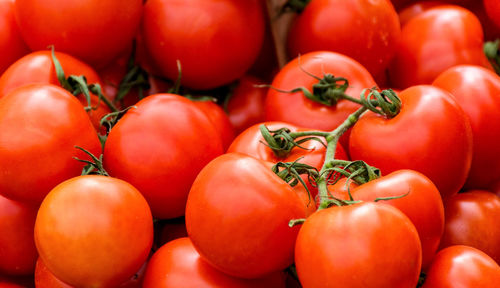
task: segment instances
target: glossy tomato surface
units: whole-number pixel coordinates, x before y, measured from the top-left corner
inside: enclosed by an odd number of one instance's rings
[[[359,62],[373,75],[379,75],[388,65],[395,52],[396,42],[400,35],[400,25],[397,13],[389,0],[353,0],[349,1],[341,0],[311,0],[303,11],[295,18],[289,32],[287,43],[290,57],[294,58],[301,54],[316,51],[334,51],[351,57]]]
[[[213,266],[226,273],[237,277],[248,278],[258,278],[284,269],[293,263],[293,251],[299,227],[290,228],[288,224],[291,219],[305,218],[305,208],[302,201],[288,184],[271,171],[268,165],[262,161],[240,153],[229,153],[218,157],[205,166],[196,179],[190,191],[186,207],[186,225],[189,236],[200,255]]]
[[[500,180],[500,149],[497,144],[500,139],[500,126],[495,124],[500,120],[500,115],[498,112],[500,109],[500,77],[493,72],[482,67],[469,65],[453,67],[443,72],[434,80],[433,85],[448,91],[454,96],[467,115],[471,124],[473,135],[473,143],[474,149],[471,170],[465,184],[467,189],[480,188],[486,189],[496,182]]]
[[[310,216],[302,226],[298,235],[295,251],[295,263],[299,279],[303,288],[316,287],[415,287],[419,276],[422,257],[421,252],[421,247],[417,231],[409,219],[397,209],[385,204],[369,202],[364,202],[349,206],[333,207],[319,211]]]
[[[29,275],[34,272],[35,262],[38,256],[33,237],[34,225],[38,207],[29,204],[8,199],[0,195],[0,229],[3,233],[0,233],[0,273],[10,275]]]
[[[373,201],[378,198],[397,197],[397,199],[385,200],[381,200],[380,202],[396,207],[408,217],[414,225],[417,230],[422,247],[422,266],[424,270],[429,266],[438,248],[444,229],[445,220],[443,203],[439,191],[429,178],[418,172],[411,170],[397,170],[382,177],[354,188],[349,189],[354,200]],[[336,196],[340,194],[344,200],[349,200],[347,190],[345,188],[341,195],[338,191],[332,195]]]
[[[94,175],[74,177],[58,185],[49,193],[40,206],[35,225],[35,242],[41,258],[44,263],[54,276],[64,282],[77,287],[116,287],[134,275],[147,259],[153,242],[153,221],[150,209],[145,199],[136,188],[124,181],[110,177]]]
[[[371,112],[364,115],[353,127],[349,141],[349,147],[350,155],[353,160],[363,160],[371,165],[381,169],[382,174],[387,174],[400,169],[411,169],[422,173],[430,179],[436,186],[444,199],[456,194],[464,184],[471,166],[473,145],[471,127],[466,115],[454,98],[447,91],[431,86],[422,85],[410,87],[399,94],[402,104],[399,114],[392,118],[387,118]]]
[[[0,57],[0,75],[14,62],[29,52],[28,48],[24,42],[20,33],[15,19],[14,10],[14,0],[0,0],[0,53],[3,57]]]
[[[500,198],[496,195],[488,191],[478,190],[472,190],[464,193],[460,193],[445,201],[445,227],[440,246],[441,249],[453,245],[467,245],[478,249],[487,254],[498,263],[500,263],[500,247],[498,244],[500,241],[500,227],[497,225],[500,218]]]
[[[427,288],[444,288],[467,287],[473,287],[492,288],[497,287],[500,282],[500,266],[489,256],[477,249],[468,246],[456,245],[441,250],[436,256],[427,274],[425,282],[422,287]]]
[[[394,87],[402,89],[419,84],[430,84],[441,72],[455,65],[466,64],[478,65],[486,67],[491,67],[483,52],[483,30],[477,17],[467,9],[452,5],[446,5],[432,8],[414,17],[403,26],[400,39],[399,39],[395,56],[389,68],[389,76]]]
[[[46,49],[50,45],[54,45],[56,50],[65,52],[84,60],[96,67],[102,67],[109,63],[130,45],[139,27],[142,11],[143,0],[110,0],[106,1],[94,0],[70,1],[15,0],[15,7],[16,18],[23,38],[33,51]]]
[[[245,279],[233,277],[222,272],[213,267],[200,257],[189,238],[184,237],[172,241],[164,245],[158,250],[154,254],[149,262],[146,273],[143,288],[159,288],[194,287],[205,288],[216,287],[239,288],[256,288],[260,287],[275,288],[285,288],[285,278],[283,273],[279,272],[274,273],[261,279]]]
[[[335,105],[328,106],[306,98],[303,92],[286,93],[277,90],[289,91],[296,88],[303,87],[311,91],[313,84],[320,83],[316,77],[322,78],[327,73],[337,77],[345,77],[349,82],[349,87],[345,92],[358,100],[362,90],[366,88],[371,88],[377,85],[368,71],[356,61],[348,57],[338,53],[321,51],[308,53],[292,60],[283,67],[273,80],[265,102],[265,114],[266,121],[282,121],[302,127],[329,131],[334,129],[339,125],[353,112],[360,106],[350,101],[341,100]]]
[[[193,89],[211,89],[228,83],[241,77],[251,66],[256,59],[263,43],[264,33],[264,17],[262,8],[259,0],[234,1],[226,0],[173,0],[148,0],[145,5],[142,26],[142,35],[146,47],[154,61],[161,71],[164,77],[176,80],[178,73],[176,61],[179,60],[182,66],[182,84]]]
[[[31,84],[16,89],[0,99],[0,163],[0,193],[9,198],[40,203],[48,192],[58,184],[63,181],[81,174],[82,168],[86,165],[72,158],[89,159],[87,155],[74,146],[79,146],[96,155],[101,155],[101,146],[95,130],[80,102],[66,90],[56,86],[44,84]]]
[[[189,190],[197,174],[210,160],[223,153],[223,146],[218,133],[204,112],[197,108],[192,101],[180,96],[171,94],[155,94],[147,97],[136,104],[136,108],[130,109],[110,132],[104,148],[104,167],[112,176],[125,180],[138,188],[148,201],[154,216],[158,218],[174,218],[184,215],[186,201]]]

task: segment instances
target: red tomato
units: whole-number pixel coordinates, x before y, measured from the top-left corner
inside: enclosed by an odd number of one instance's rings
[[[290,57],[294,58],[301,54],[316,51],[332,51],[347,55],[360,62],[373,75],[377,75],[383,72],[388,65],[395,52],[395,44],[401,33],[398,16],[389,0],[353,0],[349,1],[341,0],[314,0],[309,2],[305,8],[295,19],[290,29],[287,45]]]
[[[221,141],[216,130],[204,112],[199,109],[192,101],[180,96],[171,94],[156,94],[148,97],[137,103],[136,108],[129,110],[110,132],[107,139],[104,150],[104,167],[111,175],[129,182],[140,190],[148,201],[154,216],[161,219],[178,217],[184,214],[185,206],[188,192],[197,174],[210,160],[223,153],[223,149]]]
[[[264,102],[268,89],[266,88],[254,87],[263,83],[262,81],[252,76],[247,75],[239,79],[238,85],[234,89],[227,105],[227,110],[229,117],[229,119],[235,130],[236,135],[240,134],[244,130],[253,125],[264,121]]]
[[[304,87],[311,91],[312,85],[318,83],[318,80],[309,74],[322,78],[324,74],[329,73],[337,77],[347,78],[349,82],[349,87],[345,92],[353,97],[358,98],[364,88],[371,88],[377,85],[368,71],[356,61],[346,56],[332,52],[311,52],[293,60],[283,67],[274,79],[271,85],[274,89],[269,89],[265,104],[266,121],[282,121],[302,127],[329,131],[334,129],[339,125],[353,112],[361,106],[349,101],[341,100],[335,105],[329,106],[318,103],[306,98],[302,92],[285,93],[275,90],[279,89],[288,91],[300,87]]]
[[[38,51],[29,54],[21,58],[12,64],[4,73],[0,78],[0,98],[16,88],[27,84],[34,83],[54,84],[60,86],[52,59],[50,51]],[[84,74],[89,84],[97,83],[101,85],[101,81],[97,73],[92,67],[70,55],[60,52],[54,52],[57,58],[61,64],[66,76],[73,75],[79,76]],[[110,112],[110,109],[102,102],[99,103],[98,97],[91,95],[91,103],[93,107],[98,106],[97,110],[89,110],[89,115],[95,128],[99,131],[100,123],[101,118]],[[84,106],[88,105],[87,101],[81,93],[78,98]]]
[[[25,286],[19,285],[15,283],[11,283],[6,281],[4,281],[0,279],[0,288],[26,288]]]
[[[480,22],[472,12],[461,7],[450,5],[445,5],[430,9],[416,16],[408,22],[402,29],[401,37],[398,43],[395,57],[389,68],[389,77],[395,87],[400,88],[406,88],[413,85],[422,84],[429,84],[443,71],[453,66],[461,64],[470,64],[491,67],[483,52],[483,32]]]
[[[192,287],[205,288],[214,287],[237,288],[265,287],[272,288],[285,287],[284,279],[284,275],[279,271],[261,279],[246,279],[236,278],[221,272],[210,265],[202,259],[189,238],[183,237],[172,241],[166,244],[156,251],[149,262],[144,281],[144,288]]]
[[[0,75],[14,62],[29,52],[28,48],[21,37],[14,15],[14,6],[15,0],[0,0],[0,55],[3,55],[0,58]]]
[[[284,157],[280,157],[275,154],[272,149],[268,147],[259,129],[260,125],[264,124],[270,130],[276,130],[284,127],[288,128],[292,132],[308,131],[309,129],[298,128],[297,126],[283,122],[264,122],[252,126],[236,137],[227,152],[239,152],[256,158],[274,163],[283,162],[292,162],[302,157],[304,157],[298,161],[301,163],[307,164],[320,170],[324,162],[326,149],[324,145],[317,141],[311,140],[300,144],[304,149],[297,147],[293,148],[288,155]],[[345,151],[339,143],[336,148],[336,159],[348,160],[348,158]],[[296,139],[299,140],[304,137]]]
[[[218,105],[212,101],[193,101],[194,105],[205,113],[209,120],[217,131],[220,136],[223,146],[225,152],[233,140],[235,136],[234,130],[232,125],[227,114],[224,112],[223,108]]]
[[[467,287],[496,288],[500,282],[500,266],[491,258],[480,250],[468,246],[456,245],[442,250],[436,255],[428,272],[426,278],[423,288],[444,288]]]
[[[371,112],[366,113],[353,127],[349,141],[349,148],[351,159],[356,160],[361,159],[373,166],[381,169],[382,175],[401,169],[411,169],[422,173],[432,180],[437,187],[444,199],[456,194],[464,184],[470,168],[472,157],[472,131],[466,115],[452,96],[444,90],[431,86],[422,85],[409,88],[399,94],[402,104],[399,114],[390,119]]]
[[[76,157],[82,159],[90,159],[87,155],[74,147],[79,146],[96,155],[101,155],[101,145],[94,129],[83,107],[76,98],[67,91],[59,87],[45,84],[32,84],[23,86],[14,90],[0,99],[0,160],[0,193],[9,198],[28,201],[41,202],[47,193],[55,186],[62,181],[81,174],[84,164],[72,158]]]
[[[297,239],[295,251],[295,263],[300,282],[304,288],[317,287],[415,287],[419,276],[422,257],[420,243],[416,229],[405,215],[397,209],[385,204],[369,202],[364,202],[349,206],[333,207],[319,211],[310,216],[302,226]]]
[[[196,179],[190,191],[186,207],[186,225],[189,237],[202,257],[215,267],[225,273],[242,278],[258,278],[284,269],[292,264],[295,241],[299,226],[290,228],[288,224],[291,219],[300,219],[305,217],[305,210],[301,200],[289,185],[272,172],[264,162],[239,153],[227,153],[215,159],[205,166]]]
[[[442,200],[438,190],[434,184],[425,176],[418,172],[410,170],[399,170],[350,190],[351,194],[355,200],[372,201],[378,198],[387,197],[406,196],[396,199],[381,201],[384,203],[395,207],[402,211],[411,221],[416,227],[422,246],[422,266],[424,269],[429,266],[439,245],[444,228],[444,209]],[[349,200],[346,189],[339,195],[342,199]]]
[[[38,256],[33,237],[33,233],[36,215],[37,211],[37,207],[33,207],[28,204],[11,200],[0,195],[0,231],[3,231],[0,234],[0,273],[4,273],[10,275],[28,275],[34,273],[35,263]]]
[[[36,262],[36,267],[34,276],[35,284],[35,288],[73,288],[74,286],[69,285],[58,279],[46,266],[40,258]],[[127,281],[118,286],[118,288],[142,288],[142,281],[144,274],[145,266],[144,264],[139,272],[132,276],[130,280]]]
[[[478,249],[486,253],[498,263],[500,262],[500,227],[497,220],[500,219],[500,198],[491,192],[479,190],[472,190],[465,193],[460,193],[445,201],[445,227],[440,246],[440,249],[454,245],[467,245]]]
[[[497,29],[500,29],[500,2],[495,0],[483,0],[483,4],[487,14],[492,21],[496,25]]]
[[[476,66],[455,66],[443,72],[434,80],[433,85],[448,91],[457,99],[457,101],[469,118],[471,124],[473,135],[473,156],[471,168],[465,187],[470,189],[475,188],[487,188],[496,182],[500,180],[500,149],[498,145],[500,138],[500,126],[496,124],[500,122],[500,97],[500,77],[493,72],[484,68]]]
[[[399,15],[399,19],[402,27],[408,22],[415,17],[420,14],[432,8],[445,4],[445,2],[439,1],[420,1],[407,6],[398,13]]]
[[[109,0],[105,1],[93,0],[65,1],[24,0],[15,0],[15,7],[16,18],[24,39],[32,50],[44,50],[50,45],[54,45],[57,50],[68,53],[85,61],[97,67],[102,67],[109,63],[121,53],[132,41],[138,29],[142,13],[143,0]]]
[[[237,1],[223,0],[174,0],[148,0],[145,5],[142,27],[142,35],[147,49],[165,77],[176,80],[178,74],[176,61],[180,60],[182,67],[182,84],[193,89],[210,89],[226,84],[241,77],[251,66],[257,57],[262,45],[264,34],[264,17],[260,2],[256,0]]]
[[[146,201],[137,189],[124,181],[115,178],[93,175],[75,177],[56,186],[47,196],[41,204],[35,224],[35,242],[41,258],[49,270],[59,279],[71,285],[79,287],[115,287],[135,274],[148,257],[153,242],[153,226],[151,213]]]

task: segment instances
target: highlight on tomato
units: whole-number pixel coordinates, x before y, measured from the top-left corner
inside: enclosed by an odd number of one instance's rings
[[[54,276],[67,284],[79,287],[116,287],[127,280],[135,274],[147,259],[153,242],[153,220],[150,209],[145,199],[137,189],[125,181],[110,177],[98,175],[86,175],[72,178],[56,186],[44,199],[39,209],[35,224],[35,243],[41,259]]]

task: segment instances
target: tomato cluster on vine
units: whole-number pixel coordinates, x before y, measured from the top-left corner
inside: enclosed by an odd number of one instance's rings
[[[89,1],[0,0],[0,231],[0,288],[227,287],[497,287],[500,282],[500,105],[500,1],[451,0],[431,1],[400,0],[163,0]]]

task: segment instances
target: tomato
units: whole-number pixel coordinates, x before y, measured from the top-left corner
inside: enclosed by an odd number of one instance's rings
[[[454,98],[446,91],[432,86],[422,85],[408,88],[399,94],[402,104],[399,114],[392,118],[387,118],[371,112],[367,113],[353,126],[349,141],[349,147],[350,155],[353,160],[364,160],[372,166],[379,168],[383,175],[402,169],[410,169],[420,172],[429,178],[436,185],[443,199],[450,197],[457,193],[464,184],[470,168],[472,157],[472,131],[466,115]]]
[[[236,135],[240,134],[244,130],[253,125],[264,121],[264,102],[268,89],[254,86],[263,84],[263,82],[255,77],[247,75],[239,79],[238,85],[236,87],[232,92],[227,104],[227,110],[230,121],[234,128]]]
[[[444,248],[454,245],[467,245],[478,249],[486,253],[498,263],[500,263],[500,246],[497,244],[500,243],[500,228],[498,225],[498,219],[500,219],[500,198],[491,192],[479,190],[472,190],[465,193],[460,193],[454,196],[445,202],[445,227],[443,236],[441,241],[440,248]]]
[[[223,153],[223,147],[218,133],[204,112],[199,109],[192,101],[180,96],[171,94],[155,94],[147,97],[136,104],[136,108],[130,109],[112,129],[109,134],[104,149],[104,166],[110,175],[125,180],[138,188],[148,201],[154,216],[163,219],[183,216],[188,192],[197,174],[210,160]]]
[[[156,244],[159,247],[163,246],[166,243],[176,239],[189,236],[187,234],[185,222],[184,217],[180,217],[178,218],[170,219],[166,221],[161,221],[157,230],[155,227],[155,232],[159,232],[158,233]]]
[[[135,274],[148,257],[153,239],[153,229],[152,216],[147,202],[137,189],[124,181],[106,176],[89,175],[76,177],[63,182],[54,188],[43,201],[38,212],[35,225],[35,241],[40,257],[49,270],[59,279],[71,285],[79,287],[115,287]]]
[[[0,57],[0,75],[14,62],[29,52],[28,48],[22,38],[15,20],[14,9],[15,0],[0,0],[0,53],[3,57]]]
[[[443,72],[434,80],[433,85],[448,91],[454,96],[469,118],[472,127],[474,148],[471,169],[465,185],[466,188],[487,188],[496,182],[500,180],[500,150],[497,145],[500,138],[500,127],[494,123],[500,122],[500,116],[498,112],[500,109],[500,100],[497,95],[500,95],[500,77],[492,71],[476,66],[465,65],[453,67]]]
[[[445,4],[445,2],[439,1],[419,1],[417,2],[412,4],[399,11],[399,19],[402,27],[408,22],[416,16],[432,8]]]
[[[299,227],[289,227],[288,222],[293,219],[300,219],[305,217],[305,207],[300,199],[291,187],[270,170],[266,163],[251,157],[237,153],[229,153],[218,157],[205,166],[196,179],[190,191],[186,207],[186,225],[189,236],[202,258],[221,271],[230,275],[243,278],[258,278],[284,269],[292,264],[295,240]]]
[[[395,207],[402,211],[412,222],[417,230],[422,246],[422,266],[425,270],[430,264],[432,259],[438,248],[444,228],[444,209],[440,194],[436,187],[427,177],[420,173],[412,170],[398,170],[357,187],[351,188],[350,192],[354,200],[373,201],[377,198],[404,196],[396,199],[381,201],[384,203]],[[342,199],[349,200],[347,189],[340,193],[333,193],[334,196],[341,196]]]
[[[101,155],[101,145],[94,129],[87,115],[79,101],[67,91],[59,87],[45,84],[30,84],[14,90],[0,99],[0,164],[0,193],[9,198],[40,203],[48,192],[60,182],[81,174],[84,164],[72,158],[89,159],[87,155],[74,147],[79,146],[96,155]]]
[[[270,147],[266,145],[266,143],[260,131],[260,125],[264,125],[271,131],[286,127],[292,132],[307,131],[311,129],[303,129],[291,124],[283,122],[264,122],[252,126],[243,132],[235,138],[228,150],[228,152],[238,152],[263,160],[275,163],[282,162],[292,162],[297,160],[301,163],[307,164],[320,170],[324,162],[326,149],[323,143],[314,140],[310,140],[300,144],[304,148],[294,147],[289,154],[283,157],[276,155]],[[348,158],[345,151],[339,143],[336,148],[336,159],[348,160]],[[296,139],[299,141],[305,137],[300,137]]]
[[[494,260],[484,253],[477,249],[468,246],[456,245],[442,250],[436,256],[427,274],[423,288],[441,288],[464,287],[472,287],[493,288],[497,287],[500,282],[500,266]]]
[[[0,279],[0,288],[25,288],[25,286],[19,285],[15,283],[12,283],[4,281]]]
[[[311,52],[293,60],[284,66],[274,79],[267,95],[265,106],[266,121],[281,121],[296,125],[300,127],[329,131],[334,129],[339,125],[353,112],[361,106],[350,101],[340,100],[336,105],[328,106],[308,99],[302,92],[288,93],[281,92],[276,89],[288,91],[300,87],[304,87],[310,91],[312,90],[312,85],[320,82],[310,74],[322,78],[324,74],[329,73],[337,77],[345,77],[349,82],[349,87],[345,92],[353,97],[358,98],[364,88],[371,88],[377,85],[368,71],[356,61],[346,56],[332,52]]]
[[[223,146],[225,152],[233,140],[235,136],[234,130],[228,116],[221,107],[212,101],[200,101],[196,100],[192,102],[195,104],[196,108],[197,107],[205,113],[209,120],[217,131],[220,136]]]
[[[33,273],[35,266],[35,262],[38,256],[33,237],[34,226],[37,210],[37,206],[33,207],[28,204],[11,200],[0,195],[0,229],[3,233],[0,233],[0,273],[12,275],[28,275]]]
[[[39,83],[52,84],[60,86],[52,59],[50,51],[37,51],[29,54],[21,58],[12,64],[4,73],[0,78],[0,98],[7,94],[14,89],[21,86],[32,83]],[[77,59],[70,55],[60,52],[55,52],[55,55],[61,64],[66,76],[74,75],[79,76],[84,74],[89,84],[97,83],[103,85],[96,71],[87,64]],[[91,103],[93,107],[97,106],[97,110],[89,110],[89,115],[95,128],[99,131],[100,119],[111,111],[103,102],[99,102],[98,97],[91,95]],[[86,98],[81,93],[78,98],[84,106],[88,105]]]
[[[189,238],[183,237],[172,241],[166,244],[156,251],[149,262],[146,272],[143,288],[153,287],[157,288],[178,287],[221,287],[234,288],[267,287],[271,288],[285,287],[283,274],[278,272],[261,279],[246,279],[236,278],[223,273],[211,266],[202,259]]]
[[[226,84],[241,77],[251,66],[256,59],[263,43],[265,21],[260,1],[256,0],[239,1],[221,0],[174,0],[148,0],[145,5],[142,26],[142,35],[147,49],[164,76],[170,79],[176,79],[178,74],[176,61],[180,60],[182,67],[182,84],[193,89],[210,89]]]
[[[299,280],[304,288],[317,287],[415,287],[419,276],[422,257],[422,253],[417,231],[409,219],[397,209],[385,204],[369,202],[364,202],[349,206],[333,207],[319,211],[310,216],[301,227],[297,240],[295,250],[295,262]]]
[[[138,29],[142,13],[142,0],[128,0],[124,1],[114,0],[103,1],[95,0],[66,1],[22,0],[15,0],[15,10],[17,23],[25,41],[32,50],[42,50],[53,44],[58,51],[65,52],[81,59],[97,67],[102,67],[109,63],[121,53],[132,41]]]
[[[35,288],[73,288],[74,286],[69,285],[60,280],[54,276],[54,274],[50,271],[48,269],[40,258],[36,262],[36,267],[34,276],[35,284]],[[130,280],[127,281],[118,286],[118,288],[142,288],[142,279],[144,275],[145,265],[143,265],[137,274],[133,275]]]
[[[500,2],[499,2],[495,0],[482,0],[483,4],[487,14],[499,30],[500,30]]]
[[[301,54],[316,51],[332,51],[347,55],[358,61],[373,75],[379,75],[388,65],[395,52],[396,42],[401,32],[397,14],[389,0],[353,0],[349,1],[341,0],[314,0],[309,2],[305,8],[295,19],[290,29],[287,44],[290,57],[294,58]]]
[[[465,64],[480,65],[486,67],[491,67],[483,52],[483,32],[480,22],[474,14],[465,8],[451,5],[445,5],[432,8],[412,18],[402,29],[401,38],[399,39],[395,56],[389,68],[389,77],[393,85],[398,88],[406,88],[413,85],[422,84],[430,84],[441,72],[455,65]]]

